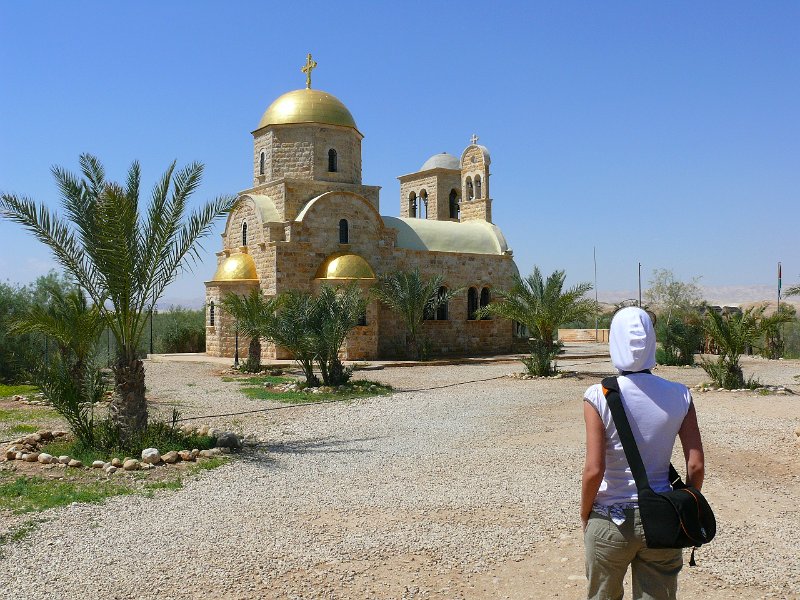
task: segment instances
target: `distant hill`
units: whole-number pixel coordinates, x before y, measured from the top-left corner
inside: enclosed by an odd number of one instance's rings
[[[704,299],[710,304],[748,307],[759,303],[766,302],[772,305],[776,304],[777,298],[777,290],[775,286],[700,286]],[[622,290],[608,291],[598,290],[598,300],[603,303],[614,304],[626,299],[634,299],[638,297],[638,290]],[[794,296],[787,298],[782,298],[780,303],[792,304],[800,313],[800,296]]]

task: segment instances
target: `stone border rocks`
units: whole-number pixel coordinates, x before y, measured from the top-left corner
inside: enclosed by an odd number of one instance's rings
[[[216,447],[209,449],[185,449],[178,451],[170,451],[163,454],[156,448],[147,448],[143,450],[139,459],[129,457],[121,458],[115,457],[108,461],[96,460],[89,466],[84,466],[83,462],[66,455],[55,457],[41,450],[43,445],[58,438],[68,438],[68,432],[43,430],[16,440],[2,452],[3,461],[20,461],[80,469],[98,469],[110,476],[118,471],[134,471],[149,470],[159,466],[173,465],[179,462],[195,462],[199,459],[217,457],[241,450],[245,445],[254,447],[258,442],[253,435],[241,438],[233,432],[220,430],[205,426],[197,427],[185,426],[181,428],[186,434],[206,435],[217,438]]]

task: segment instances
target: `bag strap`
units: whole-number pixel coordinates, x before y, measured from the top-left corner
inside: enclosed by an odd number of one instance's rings
[[[610,377],[602,380],[602,387],[626,457],[628,462],[638,490],[642,491],[650,488],[646,471],[622,403],[617,377]]]
[[[602,380],[602,387],[627,459],[637,486],[637,490],[649,489],[650,487],[646,471],[622,403],[617,377],[610,377]],[[669,480],[674,490],[686,487],[673,465],[669,463]],[[642,372],[650,374],[649,370],[635,372],[622,372],[623,375]]]

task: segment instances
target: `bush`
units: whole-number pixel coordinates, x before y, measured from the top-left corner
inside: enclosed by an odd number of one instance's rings
[[[694,354],[699,351],[703,338],[703,332],[702,323],[698,315],[692,312],[684,312],[682,313],[674,313],[668,318],[657,320],[656,327],[657,338],[660,344],[656,354],[657,364],[670,365],[691,365],[695,363]]]
[[[800,358],[800,320],[796,319],[783,325],[781,329],[782,337],[784,344],[784,358]]]
[[[119,426],[107,419],[96,424],[94,450],[98,450],[108,454],[120,453],[129,454],[134,457],[138,457],[143,449],[152,447],[157,448],[163,453],[173,450],[192,449],[206,449],[213,448],[216,444],[216,438],[209,436],[201,436],[194,434],[186,434],[175,426],[175,423],[168,423],[161,421],[151,421],[144,430],[128,439],[122,436]]]
[[[158,335],[153,334],[157,341],[154,351],[158,353],[188,353],[205,352],[205,309],[193,310],[181,307],[172,306],[168,312],[155,315],[154,322],[154,328],[158,325]]]

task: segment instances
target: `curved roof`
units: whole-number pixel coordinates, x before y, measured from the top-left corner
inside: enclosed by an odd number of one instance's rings
[[[439,221],[423,219],[382,216],[385,226],[397,229],[397,247],[416,250],[502,255],[508,251],[508,246],[502,233],[498,227],[485,221],[476,220],[462,223],[450,221]]]
[[[269,125],[284,124],[313,123],[327,124],[351,127],[357,130],[357,126],[351,113],[343,103],[332,95],[320,90],[306,88],[292,91],[282,95],[269,106],[262,116],[257,128],[260,129]]]
[[[255,207],[259,214],[262,223],[277,222],[281,222],[282,220],[272,199],[265,195],[244,194],[240,198],[240,200],[247,198],[251,199]]]
[[[460,170],[460,160],[456,157],[445,152],[436,154],[427,159],[419,170],[420,172],[437,168],[441,168],[455,170]]]
[[[365,259],[358,255],[349,253],[336,253],[325,259],[317,271],[315,278],[320,279],[375,279],[374,272]]]
[[[376,219],[382,218],[381,217],[373,205],[364,197],[356,193],[344,190],[338,190],[336,191],[328,191],[313,198],[306,203],[296,217],[295,221],[303,221],[308,213],[318,202],[323,201],[328,197],[333,196],[340,195],[352,197],[365,204],[374,215]]]
[[[491,164],[491,158],[488,150],[485,146],[477,144],[473,144],[468,146],[462,154],[462,162],[466,153],[471,147],[475,147],[479,149],[483,154],[484,162],[487,166]]]
[[[258,280],[257,272],[255,263],[253,259],[249,254],[243,253],[231,255],[221,262],[217,269],[212,281],[247,281]]]

